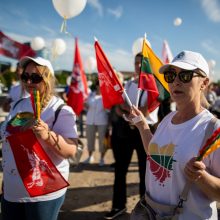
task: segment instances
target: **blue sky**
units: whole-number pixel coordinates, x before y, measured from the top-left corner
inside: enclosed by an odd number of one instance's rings
[[[67,48],[64,54],[52,61],[55,69],[62,69],[71,70],[73,65],[74,37],[78,37],[81,55],[84,61],[90,56],[95,57],[94,48],[94,36],[97,37],[111,64],[119,71],[134,71],[133,62],[132,45],[137,38],[143,37],[145,32],[156,54],[161,57],[163,39],[168,41],[171,50],[174,55],[183,50],[190,50],[197,51],[203,54],[208,61],[213,60],[216,62],[214,70],[214,79],[220,79],[220,0],[156,0],[152,1],[148,0],[88,0],[85,8],[82,13],[77,16],[67,20],[67,30],[72,36],[60,32],[60,27],[62,22],[62,18],[53,7],[52,0],[0,0],[0,6],[1,10],[0,17],[0,30],[17,41],[22,42],[29,41],[37,36],[44,38],[47,48],[51,48],[52,41],[57,38],[61,38],[66,42]],[[180,26],[174,26],[173,22],[176,17],[180,17],[183,21]],[[10,59],[0,56],[0,60],[12,61],[15,65],[15,60]]]

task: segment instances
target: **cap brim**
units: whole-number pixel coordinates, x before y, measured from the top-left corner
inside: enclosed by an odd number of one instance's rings
[[[24,67],[26,63],[27,64],[28,61],[33,61],[33,62],[43,66],[45,66],[45,62],[42,61],[37,58],[29,57],[30,56],[26,56],[22,58],[21,58],[20,63],[21,67]]]
[[[164,70],[165,72],[168,68],[174,66],[172,67],[176,67],[186,70],[194,70],[198,68],[190,64],[182,62],[174,62],[172,63],[163,65],[159,70],[159,73],[164,73]]]

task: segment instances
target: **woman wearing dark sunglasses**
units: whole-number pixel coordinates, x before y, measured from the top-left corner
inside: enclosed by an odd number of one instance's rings
[[[147,163],[145,183],[146,183],[146,201],[151,200],[151,205],[155,212],[162,216],[174,214],[160,209],[154,202],[162,204],[177,206],[178,203],[183,206],[183,213],[176,213],[178,220],[204,220],[210,219],[214,220],[218,219],[216,205],[216,201],[220,201],[220,150],[216,150],[202,161],[196,161],[196,157],[202,145],[203,140],[208,130],[208,125],[213,125],[215,131],[220,125],[218,120],[210,124],[214,117],[208,110],[203,107],[202,99],[204,91],[208,85],[209,81],[209,68],[207,63],[201,54],[190,51],[183,51],[176,56],[171,63],[165,65],[160,68],[160,72],[164,77],[169,86],[171,97],[177,104],[177,110],[168,114],[160,123],[154,135],[152,135],[144,117],[140,111],[134,106],[131,110],[129,117],[135,123],[141,135],[147,155]],[[191,183],[188,194],[184,195],[184,201],[180,200],[180,196],[187,181]]]
[[[64,103],[63,100],[57,97],[54,92],[55,79],[53,67],[49,61],[40,57],[34,58],[28,57],[24,57],[19,61],[24,71],[21,75],[21,81],[25,90],[30,93],[35,90],[39,91],[39,103],[41,111],[40,119],[31,124],[27,127],[32,129],[43,149],[49,157],[56,169],[61,174],[59,178],[68,180],[69,168],[68,158],[75,155],[77,143],[76,117],[71,108],[67,106],[63,106],[55,123],[55,111]],[[53,178],[55,185],[60,179],[55,179],[55,175],[48,166],[47,162],[43,161],[39,161],[39,155],[26,149],[28,161],[21,161],[21,163],[27,162],[33,167],[29,172],[34,172],[29,176],[29,180],[21,178],[18,162],[13,155],[10,144],[5,140],[3,143],[3,163],[2,161],[4,184],[1,213],[4,220],[16,219],[29,220],[56,220],[61,206],[64,200],[65,194],[67,187],[57,190],[53,190],[51,185],[42,181],[42,176],[47,172],[50,178]],[[2,133],[5,138],[10,134],[7,129],[7,123],[17,115],[23,113],[28,113],[33,115],[33,106],[30,97],[21,100],[12,106],[9,116],[4,125]],[[43,183],[50,191],[50,193],[43,193],[37,196],[30,196],[27,190],[33,187],[41,187]],[[25,181],[29,181],[26,188]]]

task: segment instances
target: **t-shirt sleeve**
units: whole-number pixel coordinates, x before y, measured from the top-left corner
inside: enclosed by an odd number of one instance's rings
[[[61,135],[66,138],[78,138],[76,122],[76,116],[72,109],[68,106],[64,106],[61,110],[58,116],[56,123],[54,124],[53,131]]]

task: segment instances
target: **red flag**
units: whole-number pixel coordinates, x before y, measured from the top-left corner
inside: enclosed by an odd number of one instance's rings
[[[50,193],[66,187],[69,185],[68,183],[60,173],[45,152],[35,136],[32,130],[27,130],[24,132],[20,132],[7,137],[11,147],[15,160],[18,171],[22,179],[24,185],[26,189],[31,197],[38,196]]]
[[[75,42],[75,54],[74,65],[72,73],[71,86],[70,84],[68,95],[67,94],[68,98],[67,104],[72,107],[72,108],[76,114],[76,115],[80,115],[83,109],[84,100],[87,98],[88,94],[88,88],[86,76],[84,72],[83,66],[82,62],[78,45],[78,41],[76,37]]]
[[[36,54],[31,48],[29,45],[20,43],[16,41],[13,40],[7,36],[2,32],[0,30],[0,54],[8,57],[20,60],[23,56],[27,56],[34,57]]]
[[[165,39],[163,43],[162,54],[162,61],[165,63],[169,63],[173,60],[173,56],[167,41]]]
[[[124,103],[124,98],[123,100],[122,94],[124,89],[116,75],[108,60],[103,51],[97,40],[96,39],[94,46],[95,46],[97,65],[99,82],[100,86],[100,90],[102,95],[103,103],[104,108],[110,108],[114,105]]]

